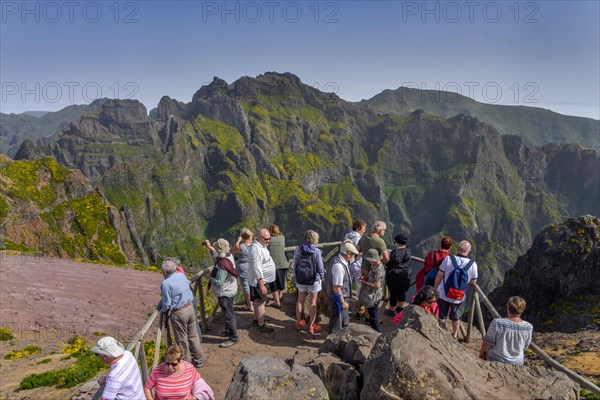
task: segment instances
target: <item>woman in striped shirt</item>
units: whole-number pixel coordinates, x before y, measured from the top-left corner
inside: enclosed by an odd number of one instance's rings
[[[193,365],[182,359],[182,349],[176,344],[169,347],[166,351],[164,357],[165,361],[153,369],[145,385],[144,391],[147,400],[186,400],[197,399],[193,394],[193,388],[196,381],[200,380],[200,375],[193,366]],[[153,388],[155,392],[154,397],[152,393]]]

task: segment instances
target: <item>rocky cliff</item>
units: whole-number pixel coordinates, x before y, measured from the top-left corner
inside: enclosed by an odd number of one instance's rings
[[[201,88],[187,105],[164,96],[153,118],[147,117],[145,107],[137,101],[106,101],[99,112],[86,114],[71,125],[49,145],[59,163],[82,170],[92,183],[100,186],[110,202],[118,208],[129,206],[141,243],[152,261],[164,254],[183,256],[186,261],[198,262],[201,239],[234,236],[242,226],[256,227],[277,221],[292,244],[298,242],[306,228],[318,229],[324,240],[339,240],[354,218],[389,221],[388,242],[399,229],[407,233],[415,255],[437,246],[442,235],[449,234],[458,240],[466,238],[474,243],[474,256],[483,270],[480,281],[486,289],[496,286],[518,255],[526,251],[536,231],[548,224],[558,222],[570,215],[586,213],[600,214],[600,205],[589,200],[600,193],[598,152],[577,146],[553,145],[541,148],[527,145],[519,136],[503,136],[491,126],[463,114],[446,119],[417,110],[410,115],[380,114],[368,106],[349,103],[330,93],[324,93],[304,84],[293,74],[267,73],[256,78],[243,77],[231,84],[217,78],[209,85]],[[568,160],[569,168],[557,167]],[[585,190],[588,196],[577,195]]]
[[[530,249],[518,259],[515,266],[506,273],[503,285],[490,294],[491,301],[498,306],[504,305],[510,296],[517,295],[524,297],[528,303],[523,318],[535,324],[535,329],[539,331],[546,330],[572,332],[588,327],[600,328],[600,289],[597,284],[600,280],[600,218],[586,215],[548,226],[536,236]],[[504,307],[499,307],[503,316]]]
[[[99,190],[93,190],[89,182],[79,170],[70,170],[58,164],[50,157],[34,161],[14,161],[0,154],[0,177],[2,184],[0,191],[0,246],[9,250],[30,251],[35,250],[47,255],[74,259],[79,258],[120,264],[127,263],[142,263],[133,244],[122,213],[110,206]]]

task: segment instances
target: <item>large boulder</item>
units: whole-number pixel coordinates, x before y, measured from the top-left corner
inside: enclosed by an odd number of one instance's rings
[[[331,334],[327,337],[325,341],[318,351],[318,353],[329,353],[337,355],[343,361],[361,370],[372,348],[380,335],[380,334],[368,326],[364,325],[351,323],[349,326],[339,332]]]
[[[224,400],[263,399],[283,400],[292,399],[329,399],[328,393],[322,381],[309,368],[299,365],[293,364],[291,368],[285,361],[279,359],[267,357],[263,358],[246,358],[241,361],[234,374]]]
[[[446,329],[442,328],[436,318],[419,307],[410,307],[405,310],[398,330],[381,335],[372,350],[364,366],[362,399],[485,399],[489,398],[508,399],[520,398],[553,399],[577,399],[579,387],[569,379],[565,374],[541,367],[517,366],[481,360],[454,339]]]
[[[337,398],[341,400],[359,400],[361,376],[357,369],[349,364],[342,361],[339,357],[327,353],[319,354],[319,355],[306,365],[322,380],[329,393],[333,398]]]
[[[597,284],[600,280],[600,219],[589,214],[576,218],[571,218],[559,224],[550,225],[537,235],[530,249],[518,259],[515,266],[506,273],[503,285],[492,292],[489,297],[492,303],[498,307],[501,315],[505,309],[505,304],[510,296],[522,296],[528,303],[522,318],[534,324],[537,331],[546,330],[572,332],[591,326],[600,327],[597,314],[600,297],[600,288]]]

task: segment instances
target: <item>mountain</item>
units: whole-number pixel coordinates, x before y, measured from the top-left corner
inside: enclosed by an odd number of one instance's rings
[[[595,150],[600,150],[600,121],[588,118],[562,115],[552,111],[535,107],[498,105],[481,103],[456,93],[400,87],[396,90],[386,90],[370,99],[361,101],[359,104],[371,106],[379,112],[406,115],[418,109],[422,109],[426,112],[444,118],[449,118],[459,114],[465,114],[476,118],[492,126],[502,134],[507,135],[517,135],[523,138],[527,144],[541,146],[551,143],[576,143]]]
[[[440,237],[447,234],[457,240],[468,239],[474,244],[473,256],[481,267],[481,283],[487,290],[499,285],[503,275],[531,245],[533,235],[548,224],[560,222],[571,215],[600,214],[600,156],[598,151],[575,145],[530,146],[520,136],[500,134],[495,128],[463,113],[446,119],[417,110],[409,115],[381,114],[369,106],[347,102],[334,95],[307,86],[292,74],[266,73],[255,78],[243,77],[231,84],[217,78],[197,91],[188,104],[163,96],[152,119],[143,104],[133,100],[106,100],[99,111],[86,114],[53,138],[44,150],[27,149],[32,158],[51,153],[61,165],[81,170],[91,184],[99,187],[113,207],[129,210],[141,247],[151,262],[168,255],[182,256],[185,262],[199,263],[203,255],[201,241],[206,238],[235,237],[243,225],[254,229],[276,221],[291,243],[298,243],[306,229],[317,229],[322,241],[339,240],[357,217],[372,222],[380,218],[390,223],[385,239],[389,244],[398,230],[407,233],[416,256],[438,246]]]
[[[26,111],[21,114],[32,116],[35,117],[41,117],[50,112],[48,111]]]
[[[26,139],[34,141],[48,137],[60,132],[72,121],[80,118],[82,114],[99,110],[102,104],[107,99],[98,99],[88,105],[72,105],[56,112],[40,112],[36,111],[19,114],[8,114],[0,113],[0,152],[8,155],[14,157],[22,142]]]
[[[33,161],[13,161],[9,157],[0,154],[0,177],[2,181],[0,192],[0,245],[6,249],[24,251],[36,250],[46,255],[71,258],[81,258],[119,264],[128,263],[142,263],[142,259],[137,255],[124,210],[120,212],[108,204],[101,191],[93,190],[89,182],[79,170],[70,170],[56,163],[55,159],[48,157]]]
[[[517,295],[526,298],[527,306],[523,318],[536,324],[536,331],[555,331],[572,332],[591,326],[600,327],[600,289],[597,284],[600,280],[600,219],[589,215],[571,218],[559,223],[548,226],[538,234],[525,254],[519,257],[514,267],[507,271],[503,285],[490,293],[490,300],[497,305],[505,304],[510,296]]]

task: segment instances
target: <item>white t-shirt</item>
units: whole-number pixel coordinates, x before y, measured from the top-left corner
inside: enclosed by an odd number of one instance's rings
[[[447,256],[442,262],[439,267],[440,272],[441,271],[445,273],[441,282],[437,288],[440,298],[450,303],[456,304],[460,304],[464,301],[465,297],[463,297],[463,300],[456,300],[446,297],[445,288],[445,283],[454,269],[454,267],[450,256]],[[470,260],[469,258],[463,256],[457,255],[455,256],[457,265],[460,268],[464,268]],[[474,279],[477,279],[478,275],[477,270],[477,265],[474,261],[468,272],[469,278],[469,282]]]
[[[332,266],[331,268],[332,280],[332,285],[337,286],[343,287],[344,274],[351,275],[347,271],[348,265],[345,259],[340,255]]]
[[[248,271],[248,282],[251,287],[256,287],[258,279],[263,279],[263,283],[270,283],[275,281],[276,271],[276,267],[274,262],[267,247],[264,246],[255,240],[249,248],[248,255],[249,268]]]
[[[102,395],[102,399],[115,400],[145,399],[145,395],[143,389],[141,377],[138,365],[132,353],[125,350],[122,358],[110,367],[109,373],[106,379],[105,387]]]

